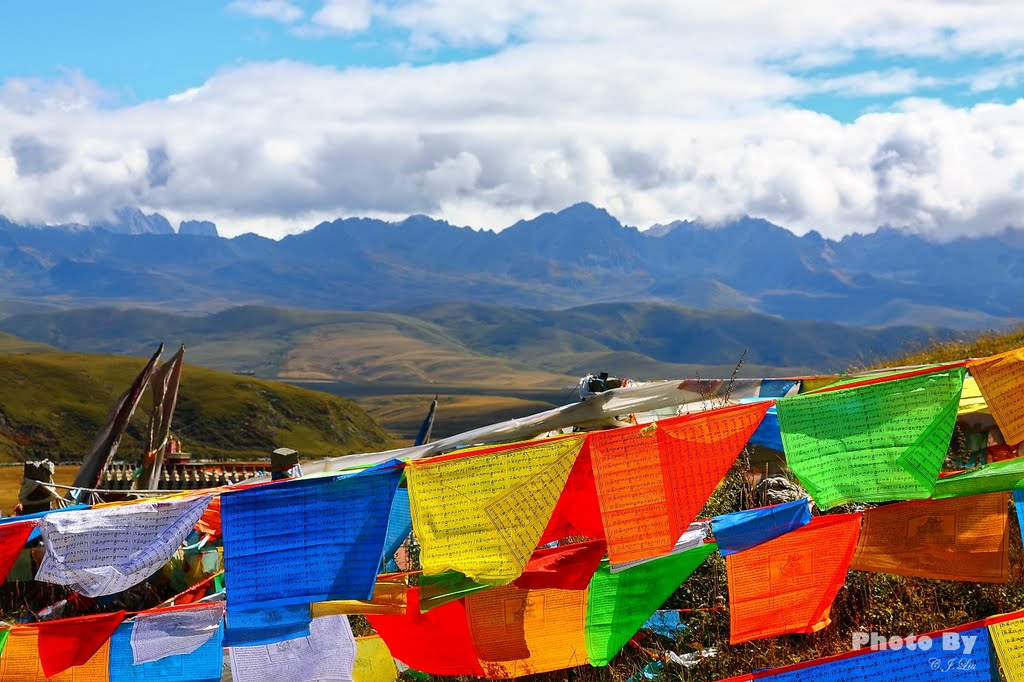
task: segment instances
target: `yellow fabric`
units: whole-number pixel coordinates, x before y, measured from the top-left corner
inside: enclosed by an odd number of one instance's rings
[[[981,390],[976,380],[972,376],[967,376],[964,380],[958,411],[958,415],[979,414],[988,414],[990,411],[985,399],[982,395]]]
[[[377,635],[356,638],[356,656],[352,673],[353,682],[394,682],[398,677],[398,672],[396,666],[389,650],[381,637]]]
[[[1004,674],[1008,682],[1024,682],[1024,618],[988,625],[991,640],[1000,662]]]
[[[458,571],[479,584],[507,585],[519,576],[541,537],[584,441],[581,436],[549,440],[532,445],[411,463],[407,469],[411,512],[415,534],[421,545],[420,558],[424,574],[433,575],[448,570]]]
[[[109,639],[85,665],[72,667],[50,678],[46,678],[39,658],[38,645],[38,632],[33,628],[13,628],[10,633],[6,645],[0,658],[0,682],[109,682],[109,659],[110,643]]]
[[[399,579],[384,580],[379,578],[374,589],[373,598],[369,600],[338,600],[312,603],[311,612],[313,618],[329,615],[382,614],[400,615],[405,613],[406,607],[407,581],[403,578]]]
[[[976,381],[1007,444],[1014,445],[1024,441],[1024,347],[997,355],[968,362],[968,369]]]

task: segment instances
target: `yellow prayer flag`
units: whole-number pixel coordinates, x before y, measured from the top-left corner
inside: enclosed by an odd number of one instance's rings
[[[970,361],[967,366],[971,374],[976,380],[996,422],[1007,444],[1014,445],[1024,441],[1024,348],[1021,348],[985,358]]]
[[[501,585],[510,583],[521,574],[546,526],[584,441],[581,436],[554,439],[524,446],[466,453],[410,463],[407,469],[411,512],[415,534],[421,545],[420,558],[424,574],[435,575],[447,570],[458,571],[478,583]]]
[[[971,414],[988,414],[990,411],[976,379],[968,375],[964,380],[957,414],[961,416]]]
[[[33,627],[11,628],[6,645],[0,658],[0,680],[6,682],[109,682],[109,661],[110,643],[109,639],[84,665],[71,667],[54,676],[47,678],[42,667],[38,646],[38,631]]]
[[[990,623],[988,627],[992,643],[995,649],[1004,674],[1008,682],[1024,682],[1024,617],[997,623]]]
[[[387,646],[379,635],[356,637],[356,656],[352,672],[353,682],[394,682],[398,677],[398,672],[392,656]]]
[[[311,614],[313,618],[330,615],[383,614],[400,615],[405,613],[406,607],[407,581],[404,576],[397,579],[390,579],[377,578],[372,599],[368,600],[336,600],[321,602],[316,602],[311,605]]]

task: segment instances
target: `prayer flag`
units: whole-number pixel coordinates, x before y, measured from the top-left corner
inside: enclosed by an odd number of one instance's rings
[[[419,582],[419,601],[420,609],[423,613],[453,601],[461,599],[471,594],[488,589],[490,586],[475,582],[463,574],[456,571],[447,571],[434,575],[421,575]]]
[[[404,488],[398,488],[393,499],[390,512],[384,552],[385,560],[390,560],[410,534],[412,529],[408,489]]]
[[[481,584],[508,584],[520,575],[550,519],[551,515],[583,443],[583,437],[567,437],[477,454],[472,452],[411,463],[408,469],[409,492],[413,522],[417,539],[421,544],[420,559],[425,576],[453,569]]]
[[[132,664],[137,665],[153,662],[169,656],[187,655],[203,646],[215,635],[222,639],[221,627],[225,611],[223,601],[205,604],[166,608],[143,612],[137,615],[130,629],[130,645],[132,652]]]
[[[585,632],[587,655],[592,666],[605,666],[653,614],[717,547],[712,542],[689,551],[660,558],[617,573],[611,573],[608,563],[603,563],[594,576],[588,590]]]
[[[352,672],[353,682],[394,682],[398,677],[398,672],[392,655],[381,637],[374,635],[356,638],[356,656]]]
[[[19,557],[30,535],[36,527],[35,522],[28,521],[24,522],[0,525],[0,581],[5,580]]]
[[[465,604],[471,639],[486,676],[491,679],[509,679],[525,675],[563,669],[586,664],[588,659],[584,625],[587,606],[587,591],[552,589],[522,590],[510,585],[489,589],[466,597]]]
[[[822,510],[850,502],[874,502],[926,498],[930,496],[947,451],[955,421],[964,372],[963,367],[912,375],[904,378],[865,380],[779,400],[777,407],[787,463]]]
[[[714,517],[711,523],[715,541],[723,556],[751,548],[808,524],[811,520],[810,505],[807,497],[792,502],[766,507],[741,511]]]
[[[298,639],[258,646],[229,647],[231,675],[233,682],[318,682],[326,681],[351,682],[356,651],[356,646],[347,615],[333,615],[313,619],[309,635]]]
[[[231,636],[231,613],[236,606],[253,605],[265,606],[298,604],[335,599],[370,599],[383,552],[391,503],[402,474],[401,464],[393,461],[354,474],[283,481],[222,493],[225,574],[228,581],[229,640]]]
[[[1000,430],[1007,444],[1013,445],[1024,441],[1024,347],[989,357],[969,361],[967,365],[972,376],[977,382],[994,419]]]
[[[726,557],[730,609],[731,643],[735,644],[783,634],[816,632],[830,624],[830,605],[844,582],[860,531],[861,514],[838,514],[816,517],[807,525],[762,544]]]
[[[137,636],[138,622],[120,625],[112,637],[110,648],[110,682],[144,682],[155,679],[161,682],[220,682],[223,663],[223,628],[219,620],[213,629],[204,635],[203,641],[186,653],[169,653],[145,662],[137,662],[137,648],[133,641]],[[167,652],[180,652],[180,638],[167,623],[162,623],[157,630],[151,630],[149,634],[154,635],[159,631],[165,632],[169,641],[166,645],[152,639],[147,642],[146,648],[150,650],[160,648]]]
[[[585,542],[536,550],[527,565],[523,573],[513,584],[520,589],[541,589],[586,590],[604,555],[606,546],[603,540]]]
[[[283,605],[239,607],[232,607],[228,603],[225,634],[225,646],[252,646],[269,644],[291,639],[308,636],[312,618],[310,605],[305,603]]]
[[[1004,492],[938,500],[921,500],[892,504],[866,510],[863,514],[864,522],[851,569],[924,578],[978,582],[1007,582],[1009,575],[1009,553],[1008,494]]]
[[[406,574],[387,574],[378,576],[375,586],[372,600],[336,600],[313,603],[311,609],[312,616],[317,617],[325,615],[350,614],[404,614],[406,609],[406,597],[408,582]]]
[[[1024,682],[1024,616],[1012,619],[989,622],[988,627],[993,647],[1002,666],[1002,670],[1008,682]]]
[[[86,666],[98,652],[103,651],[103,667],[105,671],[109,652],[108,641],[124,618],[126,612],[118,611],[113,613],[87,616],[37,623],[28,628],[15,628],[11,636],[22,635],[24,630],[34,629],[37,635],[38,657],[42,669],[46,677],[51,677],[73,666]]]
[[[752,679],[765,679],[771,682],[928,682],[938,680],[945,682],[991,682],[999,678],[991,654],[989,635],[985,627],[967,630],[932,634],[933,646],[929,649],[901,647],[874,651],[867,649],[807,663],[790,666],[780,670],[754,673]],[[948,649],[944,647],[944,635],[950,644]]]
[[[971,470],[938,478],[932,497],[938,499],[1011,490],[1020,487],[1024,487],[1024,457],[987,464]]]
[[[0,680],[16,682],[104,682],[109,679],[108,667],[110,646],[108,640],[103,641],[93,655],[81,665],[66,667],[49,675],[44,671],[39,642],[40,636],[39,630],[33,626],[11,628],[0,661]]]
[[[588,437],[609,557],[612,565],[668,554],[691,522],[695,519],[772,404],[767,401],[712,410],[637,426],[592,433]]]
[[[408,606],[405,615],[367,615],[368,620],[385,642],[394,657],[413,668],[434,675],[466,675],[480,677],[485,675],[477,656],[468,630],[465,606],[462,601],[454,601],[420,614],[419,588],[410,588],[408,592]]]
[[[209,501],[210,496],[180,497],[48,515],[39,521],[46,551],[36,576],[36,580],[69,586],[84,595],[92,597],[115,594],[136,585],[152,575],[171,559],[202,514]]]
[[[570,537],[584,537],[594,539],[603,539],[605,535],[594,477],[589,439],[583,446],[538,544],[543,545]]]

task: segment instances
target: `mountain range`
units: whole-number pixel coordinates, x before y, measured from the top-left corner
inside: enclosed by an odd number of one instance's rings
[[[108,223],[43,228],[0,221],[0,312],[87,305],[141,305],[185,312],[214,311],[245,304],[341,310],[405,311],[452,301],[545,310],[614,302],[648,302],[715,311],[745,311],[798,320],[822,320],[862,326],[931,325],[967,329],[1001,327],[1024,317],[1024,231],[1008,229],[996,235],[937,242],[889,227],[832,241],[813,231],[800,236],[767,221],[749,217],[714,226],[683,220],[642,230],[624,225],[603,209],[584,203],[517,223],[499,232],[472,229],[417,215],[396,223],[363,218],[338,219],[276,241],[249,233],[229,239],[217,236],[216,226],[206,221],[185,221],[176,232],[162,216],[124,208]]]

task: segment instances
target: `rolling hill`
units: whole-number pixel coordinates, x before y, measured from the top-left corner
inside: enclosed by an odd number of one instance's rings
[[[730,376],[742,356],[744,377],[824,373],[865,365],[935,340],[953,338],[950,330],[909,327],[870,329],[827,323],[792,321],[754,313],[701,311],[659,304],[600,304],[558,311],[517,309],[484,304],[442,304],[399,313],[360,311],[331,312],[244,305],[208,315],[171,314],[154,310],[101,308],[13,315],[0,320],[0,330],[64,350],[145,356],[162,340],[187,344],[186,363],[243,374],[284,380],[355,399],[398,438],[413,437],[433,395],[442,395],[436,434],[441,436],[564,404],[581,375],[602,371],[638,379]]]
[[[280,446],[291,446],[307,458],[379,450],[390,446],[389,437],[358,405],[338,397],[276,382],[206,369],[185,363],[173,430],[196,459],[267,459],[271,450]],[[133,358],[53,352],[13,354],[9,343],[0,357],[0,462],[39,458],[69,462],[79,461],[103,423],[110,405],[129,384],[145,362]],[[147,396],[142,402],[119,448],[118,457],[128,462],[140,456],[150,407]]]

